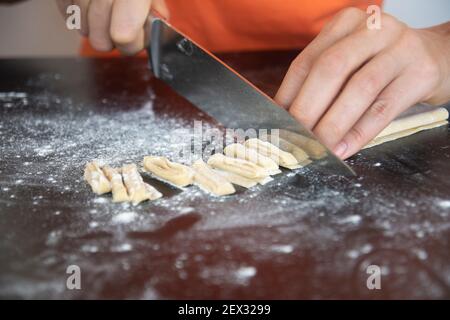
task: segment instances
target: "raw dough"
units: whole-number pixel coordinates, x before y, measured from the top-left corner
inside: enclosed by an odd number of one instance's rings
[[[439,122],[430,124],[406,130],[401,131],[396,133],[393,133],[389,135],[378,137],[373,140],[362,149],[365,149],[370,148],[387,142],[396,140],[422,131],[431,129],[439,127],[448,124],[448,121],[441,121]]]
[[[248,148],[241,144],[233,143],[235,144],[228,145],[224,150],[225,155],[229,157],[243,159],[251,162],[267,170],[270,175],[274,175],[280,173],[279,167],[277,163],[270,158],[258,153],[253,149]]]
[[[281,150],[277,147],[268,142],[263,141],[256,138],[251,138],[253,139],[248,139],[245,143],[245,147],[252,149],[265,156],[270,158],[278,164],[283,167],[290,168],[298,167],[299,163],[295,157],[290,153]]]
[[[278,146],[281,150],[292,154],[297,160],[300,164],[309,163],[310,163],[309,157],[308,155],[304,150],[290,142],[286,140],[281,138],[277,138],[271,135],[267,135],[267,140],[264,140]]]
[[[146,156],[143,161],[144,169],[152,173],[158,177],[163,179],[177,186],[182,187],[192,184],[194,175],[192,169],[182,164],[176,163],[169,161],[166,157]]]
[[[263,179],[270,176],[269,172],[265,169],[249,161],[241,159],[235,158],[227,157],[222,154],[215,154],[209,158],[208,163],[211,167],[222,170],[232,172],[250,179],[257,180]]]
[[[213,169],[216,173],[220,175],[228,181],[232,183],[233,184],[246,188],[250,188],[255,186],[256,184],[257,186],[257,181],[241,176],[232,172],[220,170],[218,169]]]
[[[157,190],[155,188],[144,182],[135,164],[130,164],[122,167],[122,174],[125,185],[127,188],[130,199],[134,205],[136,205],[143,201],[148,200],[155,200],[162,197],[162,194]]]
[[[311,158],[316,160],[321,159],[327,156],[327,152],[326,148],[317,141],[302,135],[285,130],[279,130],[280,139],[281,138],[289,142],[305,151],[309,156]]]
[[[92,189],[92,191],[98,195],[100,195],[111,192],[111,183],[104,174],[99,165],[97,161],[94,161],[87,164],[85,168],[84,175],[84,179],[88,182]]]
[[[195,172],[194,177],[194,182],[199,186],[207,191],[212,193],[216,195],[227,195],[235,193],[235,189],[229,181],[209,167],[206,163],[201,160],[197,160],[192,166]]]
[[[395,120],[389,125],[367,145],[363,148],[369,148],[387,142],[411,135],[418,132],[442,126],[448,123],[447,121],[449,114],[445,108],[438,108],[425,112],[420,112],[421,108],[420,107],[415,109],[416,113],[414,114],[405,116]]]
[[[107,165],[102,168],[103,171],[105,175],[109,180],[111,184],[112,190],[113,202],[126,202],[130,201],[130,198],[127,192],[127,190],[123,182],[122,176],[119,170],[111,167]]]
[[[435,123],[447,120],[449,116],[448,111],[444,108],[437,108],[437,109],[427,112],[420,113],[408,116],[395,120],[384,129],[376,138],[387,136],[392,134],[411,129],[423,126],[426,126]]]

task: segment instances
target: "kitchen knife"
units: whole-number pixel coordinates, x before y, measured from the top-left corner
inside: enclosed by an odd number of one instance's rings
[[[147,34],[150,38],[147,48],[150,61],[150,66],[155,76],[166,83],[179,94],[227,128],[244,130],[251,129],[259,130],[264,129],[272,133],[279,132],[279,137],[301,148],[308,153],[312,162],[309,166],[313,167],[328,174],[347,175],[355,175],[353,170],[326,148],[311,132],[298,122],[285,110],[279,106],[270,98],[216,57],[170,25],[167,21],[162,18],[151,15],[149,19]]]

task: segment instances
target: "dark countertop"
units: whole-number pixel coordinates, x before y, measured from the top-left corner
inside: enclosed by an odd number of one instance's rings
[[[0,60],[0,298],[7,298],[248,298],[450,298],[450,135],[448,127],[442,127],[364,151],[347,161],[359,175],[354,178],[325,176],[303,169],[294,174],[285,173],[272,183],[225,198],[214,198],[192,187],[183,192],[145,177],[165,194],[163,199],[136,207],[111,203],[110,196],[95,197],[81,178],[86,161],[99,158],[116,165],[129,161],[139,162],[147,153],[175,156],[183,144],[173,139],[173,130],[191,129],[194,120],[202,120],[207,128],[215,128],[214,123],[148,73],[144,58],[96,60],[70,59]],[[267,93],[274,94],[294,53],[266,53],[262,54],[230,54],[222,57]],[[70,264],[81,267],[81,290],[66,290],[66,269]],[[368,290],[366,285],[368,265],[381,266],[381,290]]]

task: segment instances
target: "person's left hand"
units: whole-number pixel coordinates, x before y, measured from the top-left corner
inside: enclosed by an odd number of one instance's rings
[[[341,12],[329,23],[309,46],[293,61],[275,98],[276,102],[287,109],[296,119],[314,132],[318,138],[339,156],[344,159],[354,154],[369,142],[401,112],[419,102],[434,104],[444,103],[450,99],[450,23],[427,29],[412,29],[389,15],[381,14],[381,29],[369,30],[366,23],[368,16],[365,12],[354,8],[349,8]]]

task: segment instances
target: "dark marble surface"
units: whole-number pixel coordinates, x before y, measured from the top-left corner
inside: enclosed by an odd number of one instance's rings
[[[450,298],[450,135],[447,127],[441,127],[362,152],[348,161],[358,174],[355,178],[323,176],[303,168],[294,175],[286,173],[272,183],[223,199],[213,198],[192,187],[183,192],[145,177],[165,194],[164,199],[134,207],[111,203],[109,196],[95,197],[81,178],[85,162],[100,157],[114,164],[130,161],[139,162],[145,154],[172,152],[170,141],[171,130],[190,127],[195,119],[214,125],[210,120],[148,73],[144,58],[89,60],[76,59],[0,60],[0,298],[37,298],[278,298]],[[294,54],[290,53],[230,54],[222,57],[267,93],[274,94]],[[368,265],[378,265],[382,269],[381,290],[368,290],[366,285]],[[66,270],[69,265],[80,266],[82,290],[66,289]]]

